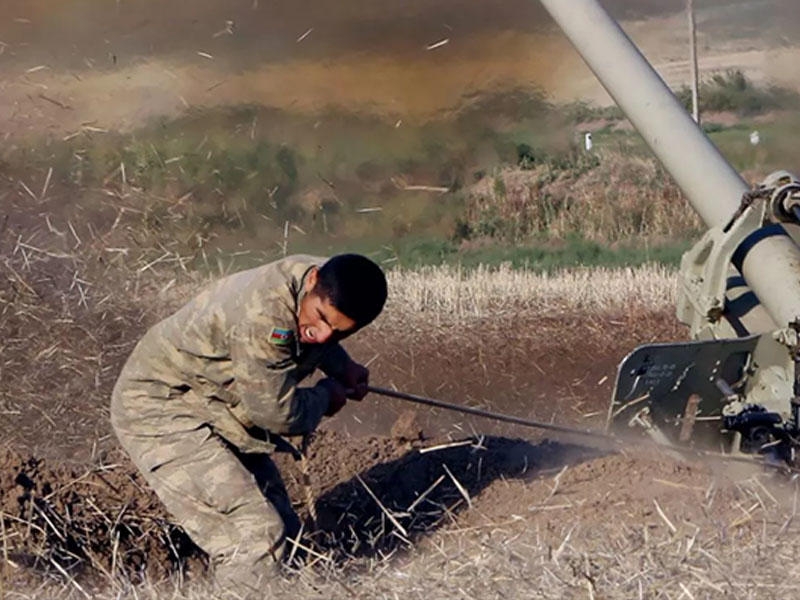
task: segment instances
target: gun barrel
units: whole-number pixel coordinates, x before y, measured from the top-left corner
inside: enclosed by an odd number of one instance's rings
[[[726,224],[738,207],[742,194],[750,188],[696,124],[668,87],[619,26],[595,0],[540,0],[611,96],[621,108],[654,153],[670,173],[708,227]]]
[[[596,0],[539,0],[573,44],[584,60],[675,180],[708,227],[722,227],[728,223],[739,206],[743,194],[749,187],[692,119],[659,76],[627,36]],[[781,328],[800,319],[800,249],[782,228],[772,228],[767,236],[758,231],[743,245],[739,267],[744,279],[777,325]]]

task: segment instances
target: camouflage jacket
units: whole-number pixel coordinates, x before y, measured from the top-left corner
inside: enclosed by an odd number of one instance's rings
[[[208,424],[231,443],[244,451],[265,451],[271,449],[267,434],[296,435],[309,432],[316,428],[329,404],[328,392],[324,386],[298,387],[299,383],[318,368],[330,376],[340,375],[350,357],[336,341],[323,344],[300,344],[297,323],[298,306],[304,294],[304,280],[311,267],[322,264],[324,259],[298,255],[228,276],[212,284],[174,314],[152,327],[137,345],[122,370],[112,399],[112,417],[115,427],[142,435],[160,435]]]

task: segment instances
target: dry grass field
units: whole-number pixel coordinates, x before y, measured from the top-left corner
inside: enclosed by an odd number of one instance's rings
[[[320,112],[343,107],[401,133],[409,122],[424,128],[468,97],[537,83],[554,99],[604,99],[602,92],[533,2],[481,3],[464,0],[400,3],[298,3],[243,0],[168,6],[155,0],[104,2],[97,0],[5,0],[0,28],[0,428],[0,600],[191,600],[232,597],[206,579],[206,558],[173,523],[117,445],[108,421],[109,395],[121,365],[142,334],[211,279],[237,269],[242,259],[266,261],[286,250],[287,238],[261,239],[258,224],[235,227],[238,192],[228,204],[206,138],[177,140],[200,156],[197,178],[207,178],[215,206],[195,206],[178,183],[191,167],[178,156],[151,149],[140,130],[199,108],[253,105],[298,116],[315,131]],[[796,478],[737,462],[674,456],[644,443],[548,432],[417,406],[372,394],[324,423],[310,444],[305,467],[284,454],[276,457],[298,511],[308,524],[301,541],[310,554],[307,563],[264,585],[264,597],[422,599],[536,598],[609,599],[792,598],[800,588]],[[667,267],[648,265],[618,269],[566,268],[545,273],[501,267],[391,269],[389,304],[377,322],[345,343],[352,356],[370,366],[372,384],[557,425],[601,431],[619,360],[639,344],[685,338],[686,330],[674,319],[675,272]],[[544,214],[541,226],[563,236],[578,231],[588,239],[619,242],[640,236],[663,238],[698,227],[677,190],[651,162],[609,156],[573,186],[582,211]],[[791,0],[705,1],[699,5],[703,68],[710,73],[737,66],[759,80],[796,86],[796,8]],[[672,84],[685,79],[683,1],[616,0],[606,3]],[[532,194],[547,169],[502,169],[465,187],[464,208],[478,215],[508,200],[538,224]],[[90,154],[122,131],[141,152],[129,163],[95,164],[99,175],[89,180]],[[170,177],[157,194],[139,185],[136,161],[153,163]],[[381,168],[365,162],[356,191],[397,185]],[[252,116],[233,131],[239,144],[265,125]],[[335,199],[343,189],[316,172],[316,184]],[[252,174],[234,163],[229,171],[246,184]],[[443,152],[436,139],[426,140],[428,157]],[[312,204],[319,195],[311,188],[295,191]],[[403,141],[380,134],[383,145]],[[282,123],[269,133],[283,140]]]
[[[543,437],[542,433],[436,411],[415,415],[423,439],[404,439],[390,426],[408,409],[398,402],[369,396],[330,421],[311,444],[309,463],[318,524],[305,542],[314,550],[312,565],[265,586],[265,591],[302,598],[497,598],[506,597],[555,598],[782,598],[798,583],[781,562],[796,553],[796,487],[792,481],[742,466],[677,460],[651,447],[610,445],[573,436]],[[139,285],[136,297],[98,280],[91,293],[64,285],[55,296],[48,284],[60,256],[25,262],[19,250],[4,261],[2,326],[6,334],[3,356],[2,544],[4,593],[7,598],[159,598],[194,599],[227,596],[203,583],[203,557],[183,538],[109,438],[105,416],[111,376],[143,328],[176,305],[197,285],[187,274],[165,292],[160,290],[177,275],[174,267],[132,268],[126,274]],[[452,269],[391,273],[392,301],[383,318],[349,343],[352,354],[370,363],[374,383],[548,421],[599,429],[617,359],[637,343],[682,335],[671,314],[674,274],[658,267],[615,271],[574,271],[547,276],[503,269],[466,274]],[[299,511],[307,515],[307,495],[296,463],[280,455],[281,467]],[[19,319],[48,325],[50,336],[15,334]],[[93,380],[97,386],[59,386],[54,377]],[[102,360],[93,355],[101,339],[105,350],[120,348]]]
[[[397,401],[370,396],[329,421],[312,442],[308,459],[317,522],[304,542],[312,548],[311,565],[265,585],[265,592],[308,598],[499,598],[508,596],[538,598],[781,598],[798,583],[780,562],[796,552],[795,483],[745,466],[681,460],[650,447],[608,444],[575,436],[558,436],[439,411],[416,410],[414,434],[407,436],[392,426],[409,408]],[[96,260],[88,249],[58,255],[51,246],[4,248],[0,320],[4,333],[2,393],[2,593],[8,598],[226,598],[203,581],[204,558],[173,525],[109,436],[106,403],[118,364],[147,326],[182,302],[203,281],[175,265],[117,261],[104,278],[73,275],[72,268]],[[672,315],[674,273],[655,266],[615,271],[572,271],[546,275],[502,269],[466,272],[438,267],[421,272],[390,271],[391,303],[376,325],[347,342],[351,353],[371,366],[373,383],[554,423],[600,429],[617,361],[639,342],[679,338],[683,333]],[[309,495],[297,464],[283,455],[277,457],[299,512],[307,515]]]

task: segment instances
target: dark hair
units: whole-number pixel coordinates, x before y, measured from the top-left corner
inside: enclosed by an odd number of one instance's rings
[[[314,291],[321,297],[329,299],[332,305],[343,314],[356,322],[358,328],[365,326],[379,316],[387,297],[387,285],[385,275],[378,265],[364,256],[356,254],[340,254],[329,259],[319,269]]]

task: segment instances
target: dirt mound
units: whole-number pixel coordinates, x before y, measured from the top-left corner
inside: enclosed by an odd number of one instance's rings
[[[451,522],[498,481],[530,480],[552,469],[598,457],[598,450],[547,441],[536,444],[523,440],[498,437],[483,437],[414,446],[387,438],[353,438],[330,431],[320,431],[311,442],[304,464],[287,454],[275,455],[297,509],[309,525],[306,543],[338,565],[359,557],[377,558],[411,547],[414,542]],[[107,455],[105,464],[80,469],[5,450],[0,455],[0,506],[6,551],[14,568],[12,580],[22,581],[42,576],[75,578],[86,586],[101,586],[114,580],[153,581],[175,573],[197,577],[205,571],[206,557],[172,521],[126,457],[117,452]],[[509,499],[495,489],[490,505],[509,505]],[[308,521],[312,510],[317,522]]]
[[[22,580],[37,576],[74,577],[92,584],[106,583],[122,573],[135,582],[145,577],[158,579],[181,567],[202,568],[202,555],[180,528],[172,524],[157,498],[146,486],[127,459],[120,454],[111,457],[113,462],[81,469],[56,464],[5,449],[0,454],[0,504],[5,546],[10,564],[17,567],[11,574]]]
[[[359,442],[326,432],[314,441],[309,459],[313,478],[320,478],[316,493],[317,529],[313,536],[317,544],[341,558],[383,556],[400,549],[407,549],[422,536],[450,523],[463,510],[473,507],[474,499],[496,482],[517,479],[528,480],[553,467],[582,461],[600,454],[596,449],[547,441],[533,443],[524,440],[490,436],[428,444],[415,448],[392,445],[376,438]],[[364,469],[354,470],[353,457],[361,457]]]
[[[124,358],[144,330],[179,301],[162,293],[173,283],[167,276],[139,277],[150,269],[134,263],[129,280],[124,269],[106,268],[104,246],[63,256],[54,250],[30,249],[38,243],[29,233],[27,246],[6,244],[0,288],[0,327],[4,332],[0,403],[3,449],[0,455],[0,518],[8,577],[22,586],[41,577],[76,580],[88,590],[115,581],[157,580],[173,574],[195,577],[205,571],[206,558],[174,524],[118,447],[108,425],[107,405],[114,379]],[[564,443],[520,440],[521,429],[435,410],[419,410],[411,419],[405,403],[373,396],[348,406],[311,441],[305,463],[284,454],[275,456],[300,516],[317,515],[307,530],[307,542],[330,563],[345,567],[415,548],[437,530],[480,521],[484,515],[512,512],[525,490],[508,484],[556,474],[566,465],[601,459],[597,450]],[[627,314],[536,315],[530,311],[434,327],[421,319],[385,319],[347,342],[352,356],[369,363],[374,383],[529,418],[596,426],[605,408],[618,358],[642,341],[680,337],[680,327],[665,312],[638,308]]]
[[[122,228],[104,223],[110,234],[75,248],[69,237],[64,249],[41,241],[47,221],[20,222],[11,223],[12,237],[1,239],[0,328],[4,333],[0,385],[0,437],[0,517],[4,566],[12,589],[26,587],[42,578],[73,579],[89,590],[120,581],[158,580],[171,575],[197,577],[205,571],[206,558],[175,525],[118,447],[108,424],[108,398],[117,373],[129,350],[147,327],[180,303],[179,297],[164,294],[192,284],[172,271],[153,273],[152,259],[118,265],[107,261],[108,248],[125,247],[114,240]],[[317,517],[306,530],[307,541],[328,563],[346,568],[413,551],[439,530],[482,523],[485,516],[513,513],[521,498],[529,498],[528,481],[557,475],[565,466],[607,460],[595,449],[525,437],[539,433],[427,408],[409,417],[407,404],[371,395],[361,403],[352,403],[312,439],[305,462],[296,462],[288,453],[275,456],[300,515]],[[628,314],[538,314],[534,311],[510,312],[446,324],[422,316],[385,318],[346,342],[351,355],[369,365],[373,383],[454,402],[561,424],[597,425],[606,406],[618,360],[640,342],[680,337],[680,327],[670,314],[632,304]],[[622,473],[612,469],[609,480],[619,479]]]
[[[311,439],[305,462],[283,453],[275,456],[297,510],[308,525],[305,539],[325,564],[357,574],[367,564],[425,574],[441,545],[462,553],[459,544],[481,544],[486,531],[498,552],[474,549],[474,556],[496,556],[487,579],[469,578],[473,587],[506,569],[507,539],[519,539],[556,565],[560,577],[587,552],[601,566],[609,539],[623,552],[635,553],[655,539],[666,549],[679,534],[691,541],[702,526],[702,550],[743,558],[750,546],[734,555],[727,540],[759,540],[753,507],[774,504],[754,479],[749,489],[718,483],[707,465],[680,463],[655,451],[609,452],[576,443],[538,439],[539,432],[425,408],[411,416],[406,403],[374,396],[350,405]],[[3,361],[14,364],[15,378],[1,379],[3,448],[0,452],[0,518],[5,573],[10,589],[29,589],[44,578],[62,582],[71,577],[89,592],[119,581],[157,580],[172,575],[198,580],[205,572],[206,558],[174,524],[110,435],[105,407],[117,365],[143,328],[168,306],[151,306],[150,312],[125,313],[112,297],[94,310],[78,305],[80,290],[67,286],[59,272],[14,269],[31,289],[9,272],[0,289],[9,308],[0,317],[0,325],[16,332],[7,338]],[[369,363],[374,383],[463,404],[561,424],[598,427],[609,398],[617,361],[640,342],[681,338],[681,328],[669,313],[632,306],[627,314],[498,314],[488,319],[431,327],[422,320],[383,320],[347,342],[352,355]],[[63,389],[57,376],[75,363],[83,370],[73,388]],[[782,533],[785,516],[771,516],[769,526]],[[81,362],[74,358],[103,351],[104,360]],[[58,311],[61,297],[68,299],[70,310]],[[599,566],[592,566],[588,574],[599,579]],[[653,560],[674,560],[655,551]],[[51,414],[72,424],[60,427]],[[38,317],[26,325],[26,314]],[[58,350],[43,353],[56,342]]]

